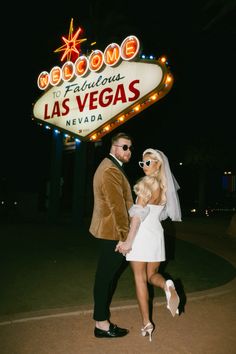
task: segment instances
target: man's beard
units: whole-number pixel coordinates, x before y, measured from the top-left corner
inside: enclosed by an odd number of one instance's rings
[[[122,156],[116,155],[116,157],[120,162],[124,163],[128,163],[130,159],[130,157],[125,158]]]

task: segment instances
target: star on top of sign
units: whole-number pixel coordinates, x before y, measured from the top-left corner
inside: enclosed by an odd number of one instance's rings
[[[77,59],[80,53],[80,43],[81,43],[87,40],[86,38],[81,39],[77,39],[80,34],[83,30],[79,27],[75,33],[74,35],[73,32],[74,32],[73,25],[73,19],[72,17],[70,24],[69,32],[68,34],[68,38],[67,38],[63,36],[62,40],[66,43],[60,47],[53,52],[59,52],[64,51],[64,52],[61,58],[62,62],[66,56],[67,61],[73,60],[72,61]]]

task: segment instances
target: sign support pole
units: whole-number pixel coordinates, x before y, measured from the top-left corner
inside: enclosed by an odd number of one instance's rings
[[[80,143],[76,143],[75,154],[74,176],[73,197],[73,202],[72,219],[74,224],[78,224],[82,225],[84,220],[85,206],[86,183],[86,143],[81,141]]]
[[[56,221],[59,215],[60,209],[61,186],[61,173],[62,161],[63,139],[63,135],[54,131],[53,132],[52,144],[51,159],[51,174],[50,179],[49,202],[49,220],[52,221]]]

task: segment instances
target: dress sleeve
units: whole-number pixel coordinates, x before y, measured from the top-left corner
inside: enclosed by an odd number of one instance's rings
[[[137,216],[139,216],[141,220],[141,222],[145,220],[145,219],[149,213],[150,211],[150,207],[148,206],[143,207],[140,205],[135,204],[129,209],[129,213],[130,217]]]

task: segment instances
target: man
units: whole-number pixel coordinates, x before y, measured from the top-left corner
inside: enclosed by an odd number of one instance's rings
[[[94,335],[99,338],[109,337],[110,338],[125,336],[129,332],[127,329],[119,327],[110,322],[110,306],[115,288],[117,277],[125,261],[123,255],[115,251],[116,246],[119,241],[125,241],[129,230],[129,219],[128,210],[133,204],[133,199],[130,185],[121,165],[128,163],[131,157],[132,139],[124,133],[118,133],[112,138],[110,152],[109,156],[103,159],[95,172],[93,182],[94,204],[92,219],[89,231],[98,241],[100,248],[100,254],[97,265],[94,286],[94,307],[93,318],[95,321]]]

